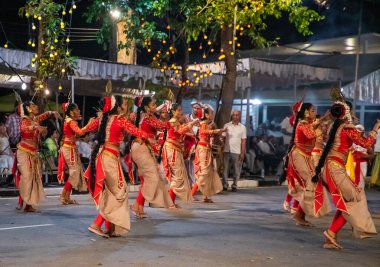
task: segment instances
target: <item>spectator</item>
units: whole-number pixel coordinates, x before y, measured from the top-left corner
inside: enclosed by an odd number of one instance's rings
[[[20,117],[18,113],[17,112],[18,104],[17,100],[14,105],[14,111],[12,114],[8,116],[6,123],[7,133],[8,133],[10,146],[13,150],[14,148],[15,150],[16,146],[20,140]]]
[[[89,162],[91,156],[92,148],[90,142],[90,135],[87,135],[82,138],[78,138],[76,142],[77,147],[78,149],[78,153],[79,155],[84,169],[86,169]]]
[[[0,173],[1,177],[5,178],[5,183],[9,183],[9,176],[11,176],[12,169],[14,160],[13,154],[11,149],[5,125],[1,123],[0,126]]]
[[[286,151],[289,145],[292,135],[293,130],[293,126],[292,126],[294,122],[293,120],[294,115],[290,117],[285,117],[281,123],[281,131],[283,135],[283,142],[285,147],[285,151]]]
[[[57,131],[50,122],[43,124],[47,126],[47,133],[45,137],[45,139],[42,144],[41,154],[43,159],[44,159],[45,167],[47,167],[49,171],[54,170],[58,169],[57,168],[58,158],[58,144],[57,146],[58,133]]]
[[[273,145],[268,142],[268,137],[264,135],[259,142],[258,145],[260,149],[263,153],[263,159],[264,163],[265,175],[269,175],[269,168],[273,169],[272,170],[272,173],[275,173],[278,165],[281,160],[276,154],[276,152]]]
[[[227,129],[227,133],[225,133],[224,158],[224,171],[222,183],[223,183],[223,190],[227,191],[228,187],[229,165],[231,159],[234,171],[233,178],[232,191],[237,191],[237,182],[240,178],[242,164],[244,160],[246,147],[246,127],[240,123],[241,119],[241,111],[237,110],[233,110],[231,114],[232,121],[224,125],[224,129],[228,128]]]
[[[259,138],[255,136],[253,136],[250,143],[249,150],[246,156],[247,158],[247,166],[251,174],[259,174],[261,170],[262,168],[263,170],[262,162],[263,158],[263,154],[259,147],[258,146]]]

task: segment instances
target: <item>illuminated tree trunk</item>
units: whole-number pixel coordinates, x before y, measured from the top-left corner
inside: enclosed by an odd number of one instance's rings
[[[216,122],[219,127],[223,127],[224,124],[230,120],[230,115],[232,108],[233,100],[236,84],[237,70],[237,66],[236,57],[234,53],[234,46],[230,44],[231,40],[233,43],[234,35],[234,27],[232,26],[225,25],[221,31],[221,49],[223,49],[223,53],[225,56],[224,60],[225,64],[226,72],[223,78],[221,97],[221,103]]]

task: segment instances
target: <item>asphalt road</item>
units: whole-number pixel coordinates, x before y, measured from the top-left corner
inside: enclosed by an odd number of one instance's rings
[[[285,192],[285,187],[260,188],[240,190],[236,193],[229,192],[214,198],[215,203],[211,204],[196,202],[191,205],[184,205],[180,211],[168,211],[161,209],[146,208],[146,212],[150,215],[150,219],[141,221],[131,218],[132,224],[131,232],[125,237],[105,239],[88,232],[87,228],[92,222],[97,213],[92,201],[88,195],[73,196],[82,204],[77,206],[63,206],[59,204],[57,197],[50,197],[39,207],[40,213],[31,214],[15,211],[17,198],[0,198],[0,266],[187,266],[319,266],[347,267],[352,266],[380,266],[380,236],[370,239],[360,240],[352,236],[350,227],[346,225],[338,237],[345,250],[340,251],[329,251],[321,248],[324,240],[322,232],[328,227],[332,214],[320,219],[311,219],[315,227],[306,229],[295,225],[289,214],[282,211],[282,203]],[[367,194],[369,206],[376,224],[380,226],[380,191],[368,189]],[[131,204],[137,194],[133,193],[129,195]]]

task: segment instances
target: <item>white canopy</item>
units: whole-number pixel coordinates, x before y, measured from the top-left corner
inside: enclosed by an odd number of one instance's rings
[[[373,104],[379,104],[380,102],[380,69],[379,69],[365,76],[358,80],[359,95],[357,100],[362,101]],[[346,97],[353,99],[355,98],[355,82],[353,82],[343,87],[343,92]]]

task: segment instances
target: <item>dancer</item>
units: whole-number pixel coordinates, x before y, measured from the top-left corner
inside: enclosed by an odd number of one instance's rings
[[[315,145],[316,137],[316,133],[315,129],[319,126],[320,120],[316,120],[316,108],[310,103],[302,103],[301,108],[297,115],[295,123],[295,128],[291,143],[292,145],[287,168],[287,175],[289,191],[292,195],[299,203],[298,210],[294,213],[293,218],[297,225],[306,226],[311,226],[311,223],[304,219],[306,215],[317,216],[323,215],[329,211],[328,202],[326,201],[323,209],[320,209],[320,214],[314,213],[314,187],[315,187],[311,180],[314,174],[314,166],[312,162],[311,153]]]
[[[65,166],[67,166],[69,171],[69,176],[60,195],[60,200],[63,205],[74,204],[78,204],[76,200],[72,200],[70,197],[72,189],[73,188],[81,192],[86,191],[87,187],[83,174],[82,164],[78,153],[78,149],[76,144],[77,136],[84,136],[88,131],[90,125],[94,122],[92,117],[85,127],[79,129],[77,121],[82,119],[78,106],[74,103],[62,103],[62,109],[65,115],[63,124],[58,142],[61,146],[58,159],[58,168],[57,177],[59,184],[64,183]],[[92,127],[95,131],[94,123]]]
[[[140,180],[140,189],[135,202],[131,207],[132,210],[137,218],[147,218],[148,216],[144,211],[145,200],[153,206],[156,207],[176,208],[174,204],[171,200],[168,192],[165,188],[164,177],[161,177],[161,173],[155,154],[159,157],[161,146],[160,144],[147,143],[136,137],[131,146],[131,157],[137,168]],[[135,122],[136,127],[138,127],[148,135],[151,136],[157,136],[157,131],[164,131],[171,127],[169,122],[162,122],[155,117],[153,112],[156,112],[156,102],[150,95],[136,97],[135,104],[138,108],[133,119]]]
[[[39,107],[29,100],[19,106],[21,120],[20,122],[21,140],[17,146],[14,168],[15,185],[19,188],[19,199],[17,209],[20,210],[23,208],[23,203],[25,202],[24,212],[35,212],[36,210],[32,205],[36,205],[45,198],[42,182],[42,166],[40,158],[38,154],[38,143],[40,139],[46,132],[46,127],[39,126],[41,122],[48,119],[53,115],[57,119],[62,119],[58,112],[54,111],[48,111],[40,115],[39,114]]]
[[[287,181],[286,176],[287,168],[289,160],[289,155],[294,144],[294,140],[295,126],[294,126],[297,115],[301,108],[303,99],[301,99],[294,104],[292,108],[292,115],[288,118],[284,119],[282,126],[289,128],[289,127],[284,125],[286,124],[284,121],[287,121],[292,128],[292,130],[286,131],[285,135],[289,135],[290,133],[289,141],[287,147],[287,152],[284,158],[283,168],[283,172],[279,179],[280,184],[282,184],[286,179]],[[292,196],[288,191],[285,198],[285,199],[283,203],[283,209],[293,214],[298,210],[299,203],[295,198],[294,201]],[[293,203],[291,205],[291,203],[293,199]],[[284,141],[286,138],[285,137],[284,135]]]
[[[130,230],[130,217],[128,205],[128,194],[127,185],[124,178],[120,163],[119,147],[125,132],[138,137],[142,140],[148,139],[148,135],[135,127],[125,116],[127,109],[127,100],[120,96],[104,97],[102,108],[103,114],[88,128],[91,129],[95,126],[99,131],[97,134],[97,143],[92,152],[90,164],[86,171],[85,176],[89,181],[89,188],[96,205],[99,210],[99,214],[88,230],[98,235],[106,237],[110,236],[113,237],[120,236],[126,233]],[[105,231],[102,231],[101,226],[106,220]]]
[[[359,132],[352,123],[352,118],[350,112],[350,106],[342,99],[335,102],[331,109],[331,114],[335,119],[330,131],[329,137],[320,160],[316,169],[316,173],[312,180],[317,183],[315,199],[315,206],[317,213],[323,203],[323,183],[327,185],[337,210],[330,226],[324,233],[325,238],[324,248],[329,249],[343,249],[337,240],[337,234],[344,225],[348,221],[352,228],[355,235],[361,238],[369,237],[377,233],[371,216],[368,210],[366,198],[364,191],[357,187],[346,173],[345,164],[349,149],[354,143],[368,149],[374,145],[376,138],[377,132],[380,126],[380,121],[378,120],[367,138],[361,136]],[[322,179],[319,178],[322,169]]]
[[[174,204],[177,196],[186,202],[192,201],[190,185],[185,166],[183,154],[184,148],[184,138],[186,133],[190,131],[192,126],[198,122],[196,119],[191,122],[183,125],[181,125],[180,121],[183,117],[182,108],[179,104],[173,104],[170,111],[172,117],[169,121],[170,123],[170,127],[167,133],[167,138],[165,143],[162,158],[163,156],[163,164],[166,176],[170,185],[169,194]]]
[[[211,197],[216,194],[223,190],[222,182],[217,172],[214,167],[213,160],[211,144],[211,137],[217,134],[219,134],[227,131],[227,128],[223,129],[212,129],[213,119],[213,110],[209,107],[207,108],[203,108],[198,110],[198,119],[201,120],[198,134],[199,140],[196,149],[195,153],[194,166],[196,179],[196,183],[193,185],[192,192],[193,197],[199,188],[203,196],[203,202],[208,203],[213,203]]]

